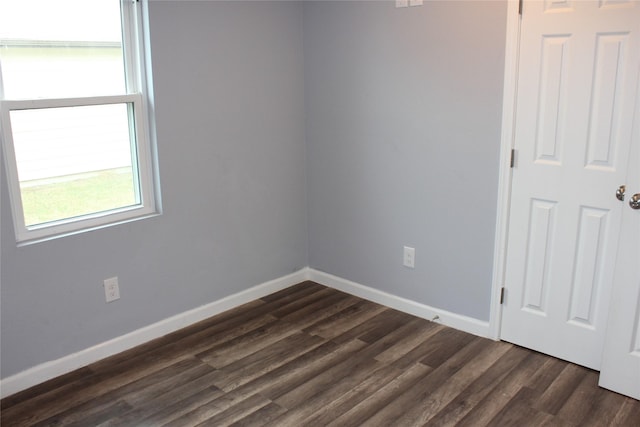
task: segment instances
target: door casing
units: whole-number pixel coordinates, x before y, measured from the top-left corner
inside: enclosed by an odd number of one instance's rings
[[[505,278],[506,262],[506,253],[508,232],[512,170],[511,165],[511,152],[513,148],[515,127],[515,106],[516,102],[520,29],[519,0],[508,0],[507,9],[507,15],[504,80],[500,159],[498,190],[498,200],[495,237],[489,328],[489,339],[500,340],[501,310],[500,297]]]

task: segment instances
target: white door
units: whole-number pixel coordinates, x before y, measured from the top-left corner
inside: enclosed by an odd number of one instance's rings
[[[611,302],[607,327],[600,378],[601,386],[640,400],[640,209],[634,209],[626,203],[636,193],[640,199],[640,144],[634,144],[630,164],[629,176],[626,185],[627,189],[623,214],[620,241],[612,291]],[[634,137],[640,140],[640,103],[638,101]],[[640,87],[638,96],[640,99]]]
[[[516,160],[513,173],[505,281],[506,296],[502,314],[501,339],[508,341],[595,369],[600,369],[611,287],[614,272],[622,212],[625,205],[615,197],[616,188],[625,183],[631,146],[634,109],[640,66],[640,1],[609,0],[591,1],[547,1],[524,1],[521,27],[515,133]]]

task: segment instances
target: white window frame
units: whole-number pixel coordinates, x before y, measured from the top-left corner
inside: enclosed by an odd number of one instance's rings
[[[32,243],[118,224],[157,215],[160,211],[154,146],[152,142],[155,135],[151,133],[154,123],[149,107],[151,103],[151,79],[147,74],[149,57],[146,42],[142,2],[134,0],[121,0],[122,33],[126,84],[126,93],[117,95],[67,98],[12,100],[3,98],[2,73],[0,68],[0,127],[13,220],[17,245]],[[139,196],[140,204],[29,226],[25,224],[23,207],[10,119],[10,111],[37,109],[105,105],[109,104],[127,104],[129,113],[130,138],[132,151],[132,166],[138,178],[139,187],[135,190]]]

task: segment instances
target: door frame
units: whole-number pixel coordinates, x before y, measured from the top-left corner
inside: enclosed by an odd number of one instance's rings
[[[489,328],[489,338],[496,340],[500,339],[502,311],[500,300],[502,288],[505,284],[506,261],[512,175],[511,160],[511,153],[514,146],[514,140],[519,56],[521,18],[519,12],[520,0],[507,0],[507,16],[505,52],[504,83],[503,92],[499,174],[496,223],[494,243],[494,249]]]

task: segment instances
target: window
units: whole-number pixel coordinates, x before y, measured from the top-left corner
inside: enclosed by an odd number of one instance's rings
[[[154,167],[148,115],[148,84],[145,73],[141,4],[134,0],[7,0],[0,2],[0,119],[3,149],[17,242],[31,242],[149,216],[158,212],[154,186]]]

